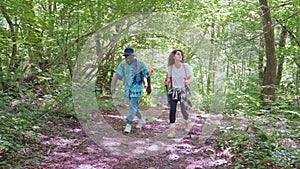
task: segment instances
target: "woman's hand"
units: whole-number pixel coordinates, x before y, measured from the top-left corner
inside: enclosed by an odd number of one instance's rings
[[[189,86],[190,84],[190,80],[185,80],[184,83],[185,86]]]

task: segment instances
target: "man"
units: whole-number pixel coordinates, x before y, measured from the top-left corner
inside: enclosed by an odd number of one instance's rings
[[[145,119],[142,114],[140,108],[140,100],[142,95],[144,83],[144,78],[148,79],[147,80],[147,86],[146,90],[147,94],[151,94],[151,86],[150,73],[147,67],[143,61],[135,58],[134,49],[132,48],[125,48],[123,56],[125,57],[125,61],[121,62],[118,66],[117,70],[112,80],[111,89],[111,93],[114,94],[116,90],[116,84],[117,80],[121,80],[125,77],[124,88],[124,97],[129,98],[129,110],[126,119],[126,126],[124,132],[129,133],[131,132],[132,124],[135,116],[139,117],[139,121],[136,128],[142,129],[144,123],[146,123]]]

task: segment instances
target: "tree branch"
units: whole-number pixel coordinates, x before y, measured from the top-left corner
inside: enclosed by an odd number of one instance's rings
[[[300,43],[296,36],[295,35],[291,30],[287,29],[287,27],[282,24],[282,21],[279,21],[276,19],[277,22],[280,23],[281,26],[285,29],[286,29],[289,34],[296,42],[299,47],[300,47]]]
[[[67,52],[76,44],[80,42],[82,40],[90,36],[96,32],[94,31],[89,33],[88,33],[84,35],[83,35],[77,39],[65,50],[59,54],[58,53],[58,57],[57,57],[48,64],[46,66],[42,67],[41,68],[42,71],[40,72],[34,72],[28,75],[24,78],[22,79],[25,81],[30,81],[35,78],[35,76],[39,75],[40,73],[45,72],[43,71],[49,68],[55,63],[57,62],[65,56],[66,56]]]
[[[293,13],[293,14],[286,18],[287,19],[279,22],[274,23],[272,26],[273,27],[278,26],[276,25],[281,24],[287,20],[297,15],[298,13],[299,15],[299,10]],[[249,39],[246,39],[246,41],[251,41],[267,33],[268,32],[263,32]]]
[[[6,11],[6,10],[2,3],[0,6],[1,10],[1,12],[4,16],[9,26],[11,32],[12,46],[12,51],[10,61],[9,69],[10,71],[14,71],[18,65],[17,60],[17,45],[16,41],[17,43],[16,32],[14,26],[15,26],[10,17]]]

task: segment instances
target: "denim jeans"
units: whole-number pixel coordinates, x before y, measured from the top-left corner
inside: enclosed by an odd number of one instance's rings
[[[140,97],[131,97],[133,98],[129,98],[129,109],[126,119],[126,123],[130,125],[131,125],[133,121],[135,116],[136,116],[140,119],[144,119],[144,118],[141,112],[140,107]]]

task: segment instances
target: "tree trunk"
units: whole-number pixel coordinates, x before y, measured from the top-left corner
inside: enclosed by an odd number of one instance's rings
[[[275,99],[275,94],[276,74],[277,62],[276,58],[275,47],[274,33],[274,29],[272,25],[272,17],[270,9],[268,4],[268,0],[259,0],[261,6],[262,14],[263,25],[264,37],[265,46],[266,58],[266,66],[264,72],[262,87],[262,89],[260,97],[263,101],[268,101],[263,103],[267,104],[271,105]]]
[[[7,88],[6,83],[4,83],[3,77],[0,77],[1,82],[0,86],[0,90],[5,91]],[[0,68],[0,74],[3,74],[3,70],[1,65]],[[0,60],[1,62],[1,57]]]
[[[259,78],[261,81],[261,82],[263,81],[264,69],[264,63],[263,65],[264,61],[264,52],[262,50],[264,49],[264,45],[263,40],[261,37],[260,40],[259,49],[258,54],[259,52],[258,64]]]
[[[17,58],[17,29],[15,25],[16,25],[12,20],[8,13],[7,13],[5,8],[1,3],[1,12],[5,18],[9,26],[11,34],[12,46],[12,52],[11,54],[9,68],[8,66],[9,71],[14,72],[17,67],[19,66],[19,62]]]
[[[214,73],[215,52],[216,54],[214,47],[212,50],[211,48],[210,54],[209,61],[208,65],[209,64],[207,79],[207,94],[209,94],[213,91],[214,81]],[[211,42],[212,46],[214,44],[215,36],[215,30],[214,25],[215,27],[214,23],[212,26],[211,33]]]
[[[299,85],[300,87],[299,79],[300,79],[299,75],[300,77],[300,57],[299,55],[294,57],[296,58],[294,59],[298,69],[297,70],[296,83],[295,85],[298,90],[297,92],[300,92]],[[298,13],[297,17],[297,21],[298,25],[297,23],[296,33],[296,37],[297,37],[295,41],[299,42],[297,43],[300,49],[300,16]],[[300,6],[300,2],[299,1],[297,2],[298,6]]]
[[[21,19],[22,19],[24,23],[23,31],[25,34],[25,38],[29,46],[27,47],[31,50],[29,50],[30,62],[33,66],[32,67],[34,71],[36,66],[39,68],[43,70],[43,67],[47,65],[47,62],[44,57],[43,52],[44,47],[43,44],[43,32],[40,30],[38,25],[40,25],[36,19],[36,16],[33,2],[26,0],[24,4],[24,10],[26,13],[26,15],[22,15]]]
[[[282,77],[283,66],[285,57],[283,54],[280,54],[278,58],[278,64],[277,71],[276,84],[279,85],[281,81]],[[287,33],[288,33],[287,29],[284,27],[283,26],[281,32],[280,36],[279,47],[280,49],[284,49],[286,44]]]

